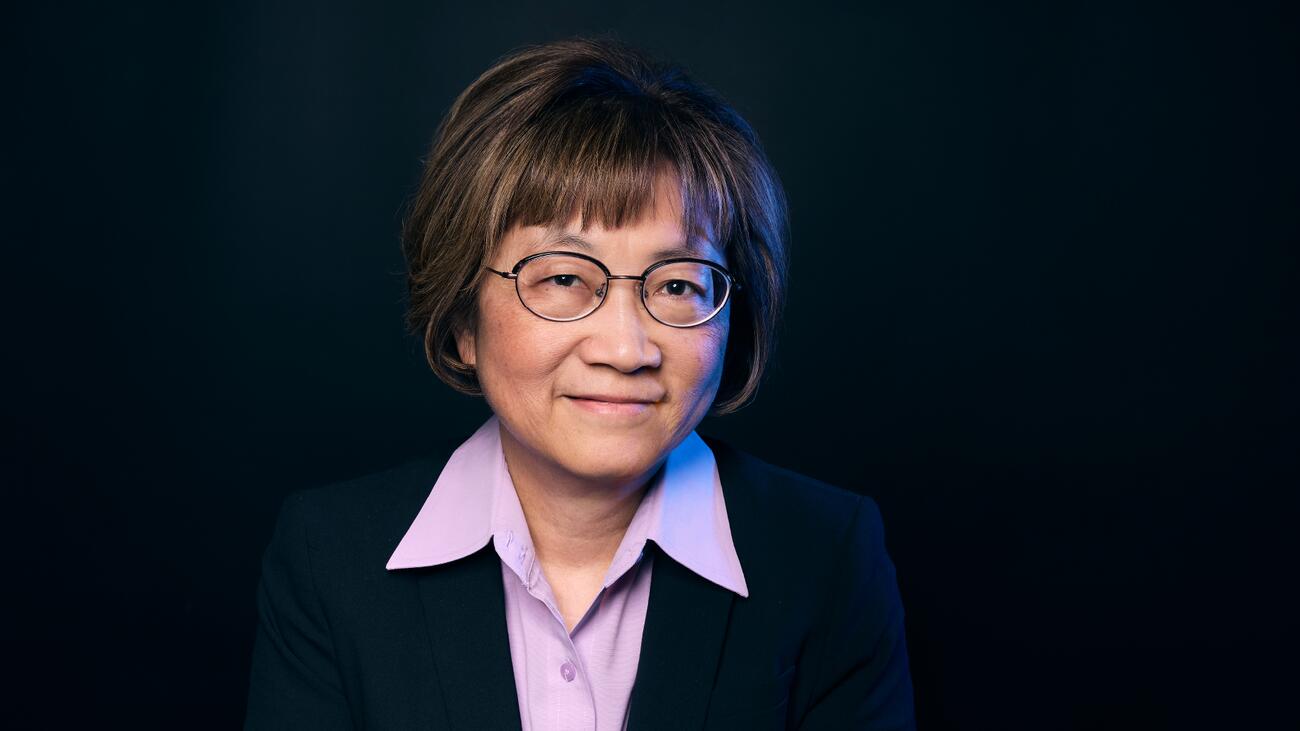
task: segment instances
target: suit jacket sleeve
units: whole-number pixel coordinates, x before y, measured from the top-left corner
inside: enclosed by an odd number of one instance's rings
[[[905,642],[902,605],[893,565],[884,548],[882,523],[877,506],[870,498],[861,498],[831,578],[819,655],[812,668],[814,688],[809,708],[799,728],[806,731],[852,728],[882,730],[915,729],[913,697]]]
[[[290,494],[282,504],[273,536],[263,558],[261,578],[257,594],[258,620],[253,654],[245,729],[349,729],[353,727],[337,668],[329,626],[315,587],[309,530],[310,504],[303,492]]]

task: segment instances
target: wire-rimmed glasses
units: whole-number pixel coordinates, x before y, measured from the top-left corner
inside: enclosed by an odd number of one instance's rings
[[[610,280],[619,279],[637,280],[642,303],[653,318],[664,325],[681,328],[694,327],[710,320],[725,306],[733,289],[739,291],[742,287],[724,267],[708,260],[688,257],[671,258],[654,263],[640,275],[613,275],[603,263],[593,257],[575,252],[549,251],[533,254],[521,260],[508,272],[483,267],[502,278],[514,280],[518,298],[525,308],[543,319],[559,322],[574,321],[588,316],[601,306],[606,298]]]

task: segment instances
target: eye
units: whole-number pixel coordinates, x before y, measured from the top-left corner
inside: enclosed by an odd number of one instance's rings
[[[546,278],[546,280],[563,287],[570,287],[576,280],[580,280],[579,276],[575,274],[557,274]]]
[[[692,294],[692,289],[696,293],[701,293],[700,289],[693,283],[686,280],[678,279],[672,279],[664,283],[661,288],[668,295],[674,297],[686,296]]]

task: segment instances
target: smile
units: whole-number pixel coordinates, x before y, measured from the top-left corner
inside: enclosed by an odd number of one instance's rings
[[[652,404],[643,402],[613,402],[575,397],[565,397],[565,399],[584,412],[601,416],[624,417],[635,417],[649,412]]]

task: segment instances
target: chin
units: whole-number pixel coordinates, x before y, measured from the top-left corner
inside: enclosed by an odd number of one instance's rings
[[[633,435],[610,436],[582,440],[581,444],[570,444],[566,465],[573,473],[604,480],[624,480],[636,478],[652,466],[658,456],[658,445],[643,437],[638,438]]]

